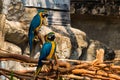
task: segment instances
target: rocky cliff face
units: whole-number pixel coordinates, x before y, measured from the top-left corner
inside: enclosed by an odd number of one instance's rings
[[[2,37],[2,41],[0,43],[0,45],[2,45],[4,44],[4,47],[2,46],[0,48],[4,49],[17,54],[29,54],[28,37],[28,31],[30,23],[31,20],[36,13],[37,12],[35,8],[25,8],[22,4],[20,0],[16,0],[14,1],[10,0],[12,1],[7,5],[8,7],[7,13],[1,12],[0,16],[4,16],[5,17],[1,17],[0,23],[2,23],[3,25],[0,24],[0,34],[4,36],[0,36],[1,39]],[[57,54],[59,58],[64,58],[79,59],[83,59],[84,57],[85,61],[87,57],[86,57],[88,53],[92,53],[94,55],[88,60],[93,60],[96,52],[95,51],[96,49],[101,48],[101,46],[100,46],[97,48],[96,47],[99,43],[98,44],[92,43],[94,46],[92,48],[88,45],[92,45],[89,42],[90,39],[87,38],[86,33],[80,30],[73,28],[70,26],[42,26],[41,31],[41,33],[43,36],[52,31],[55,32],[56,37],[57,49],[56,54]],[[35,49],[35,52],[36,54],[39,53],[40,47],[37,46],[40,44],[38,44]],[[10,66],[12,65],[14,66],[15,64],[12,62]],[[40,56],[34,56],[33,57],[37,58]],[[20,64],[19,64],[20,66],[22,65]],[[92,41],[95,42],[97,41]],[[6,63],[9,64],[11,63]],[[2,9],[4,9],[3,7]],[[105,47],[107,47],[106,45]],[[16,64],[18,64],[17,62]]]
[[[73,12],[76,13],[82,14],[97,15],[106,15],[106,16],[110,15],[114,16],[112,15],[117,16],[119,16],[120,14],[120,1],[118,0],[71,0],[71,6],[72,10],[71,8],[72,14]]]
[[[119,42],[120,36],[120,30],[119,32],[120,26],[119,28],[120,24],[120,3],[119,5],[120,1],[118,0],[90,0],[92,1],[88,0],[71,0],[71,23],[72,27],[74,27],[84,31],[89,37],[90,38],[96,40],[98,40],[102,42],[115,49],[120,49],[120,46],[117,44],[120,44],[120,40]]]
[[[5,24],[3,32],[6,34],[4,35],[5,41],[7,41],[16,45],[22,49],[22,53],[24,53],[25,48],[28,47],[28,30],[30,22],[33,17],[36,13],[36,9],[34,8],[25,8],[22,4],[20,0],[16,0],[15,2],[11,1],[8,6],[9,6],[8,9],[8,14],[6,16],[5,20]],[[87,42],[85,41],[86,37],[86,34],[83,32],[79,30],[72,28],[69,26],[47,26],[42,28],[42,32],[40,32],[44,35],[51,31],[54,31],[55,32],[57,37],[56,40],[56,41],[58,45],[57,51],[58,53],[66,55],[67,56],[63,56],[69,58],[71,54],[70,55],[71,51],[74,55],[74,53],[78,54],[79,53],[80,55],[81,51],[81,48],[87,46]],[[80,52],[78,52],[79,50]]]

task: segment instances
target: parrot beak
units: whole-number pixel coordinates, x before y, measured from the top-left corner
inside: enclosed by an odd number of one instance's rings
[[[55,34],[47,34],[46,36],[45,34],[45,39],[49,41],[54,41],[55,37]]]
[[[52,34],[48,36],[48,39],[52,41],[55,39],[55,35],[53,34]]]
[[[42,14],[43,18],[46,17],[48,17],[48,14],[46,13],[44,13]]]

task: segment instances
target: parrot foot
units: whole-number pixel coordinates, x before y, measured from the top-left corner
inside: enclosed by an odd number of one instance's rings
[[[41,68],[41,72],[49,72],[50,71],[50,67],[46,65],[43,65],[42,70]]]
[[[35,36],[34,40],[37,42],[38,40],[39,42],[39,40],[38,36]]]

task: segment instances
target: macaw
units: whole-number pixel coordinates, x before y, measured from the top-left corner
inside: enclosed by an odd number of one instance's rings
[[[33,18],[30,25],[29,30],[28,36],[29,38],[30,54],[32,53],[32,52],[34,40],[36,40],[37,39],[38,41],[38,37],[37,36],[39,30],[44,23],[45,20],[48,15],[46,10],[41,9],[41,11],[39,8],[38,12]]]
[[[45,42],[42,47],[40,53],[40,55],[37,68],[36,69],[35,76],[37,76],[41,70],[43,65],[42,60],[52,60],[54,58],[55,60],[55,58],[56,44],[54,40],[55,38],[55,34],[52,32],[48,33],[45,37]]]

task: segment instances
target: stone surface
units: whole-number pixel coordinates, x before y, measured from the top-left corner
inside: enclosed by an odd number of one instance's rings
[[[86,47],[87,45],[87,43],[85,39],[86,38],[86,34],[85,33],[81,31],[70,27],[60,26],[51,26],[45,27],[47,26],[42,26],[40,33],[43,37],[44,36],[48,33],[52,31],[53,32],[55,32],[56,37],[55,41],[56,41],[57,46],[56,50],[57,48],[56,54],[57,54],[59,58],[66,58],[79,59],[80,56],[82,52],[81,51],[82,47]],[[37,53],[37,52],[41,49],[37,47],[39,47],[38,44],[35,51],[36,55]],[[71,31],[71,33],[68,32]],[[68,27],[68,31],[67,29]],[[76,46],[77,45],[79,46]]]
[[[39,32],[42,37],[42,40],[44,40],[44,35],[52,31],[55,32],[56,38],[55,40],[57,44],[57,48],[56,54],[57,54],[59,58],[65,58],[78,59],[82,57],[83,58],[88,58],[83,60],[91,60],[95,59],[95,53],[96,53],[95,51],[97,48],[96,42],[93,42],[89,43],[89,39],[90,41],[89,37],[88,39],[86,33],[80,30],[71,27],[80,27],[82,26],[80,25],[75,25],[77,24],[71,26],[67,25],[69,26],[42,26],[41,31]],[[23,54],[24,53],[29,54],[28,37],[28,31],[30,23],[31,20],[36,13],[36,9],[34,8],[27,8],[23,7],[20,1],[21,0],[15,0],[15,2],[11,0],[12,1],[8,10],[8,14],[9,13],[6,17],[4,21],[5,23],[4,30],[1,31],[5,34],[3,38],[5,38],[5,43],[4,41],[5,46],[4,49],[9,51],[13,53]],[[20,70],[26,69],[30,69],[32,68],[27,68],[29,67],[25,64],[20,64],[19,62],[9,61],[10,62],[5,62],[7,69],[15,70],[22,69]],[[35,55],[32,57],[37,58],[38,58],[40,53],[41,45],[40,47],[39,41],[35,48]],[[87,53],[91,55],[92,57],[92,59],[89,59],[89,57],[87,54]],[[4,26],[0,26],[0,30],[2,27]],[[89,30],[90,30],[88,27],[86,28]],[[72,21],[71,23],[73,23]],[[86,25],[88,25],[87,23]],[[101,29],[100,27],[99,29]],[[94,56],[92,56],[93,54]],[[19,64],[19,68],[18,66]]]
[[[114,50],[108,46],[101,42],[96,40],[87,40],[88,44],[88,46],[87,47],[82,49],[82,55],[80,56],[80,60],[84,60],[91,61],[95,59],[96,57],[96,50],[103,49],[104,51],[104,61],[108,60],[112,60],[116,58],[114,57],[117,57]]]
[[[114,0],[110,1],[104,0],[94,0],[90,1],[88,0],[86,1],[82,0],[84,1],[79,0],[75,1],[77,0],[71,0],[71,5],[73,8],[71,8],[71,12],[72,12],[74,7],[75,14],[76,13],[82,14],[97,15],[116,15],[114,16],[120,15],[119,13],[120,13],[119,7],[120,8],[119,4],[119,0]]]
[[[99,40],[99,41],[104,43],[114,49],[120,49],[120,46],[117,44],[120,44],[120,26],[119,28],[120,23],[118,22],[120,22],[120,18],[116,16],[96,16],[86,15],[74,14],[76,15],[71,15],[71,23],[72,21],[71,25],[75,28],[79,29],[85,32],[87,36],[91,39],[95,40]]]
[[[0,48],[3,48],[4,46],[4,37],[2,35],[2,31],[0,31]]]
[[[59,37],[57,36],[56,40],[58,43],[58,47],[59,45],[58,50],[59,48],[59,53],[65,55],[64,58],[67,58],[78,59],[81,54],[81,49],[82,47],[86,47],[87,45],[87,43],[85,39],[86,39],[86,34],[82,31],[78,30],[68,26],[54,26],[53,25],[52,30],[60,34]]]
[[[16,45],[12,43],[8,42],[5,41],[4,44],[4,50],[6,50],[12,53],[17,54],[21,54],[21,50],[20,47],[19,47]]]
[[[3,48],[4,46],[4,29],[5,25],[6,17],[4,14],[0,14],[0,48]]]
[[[23,54],[24,53],[29,53],[28,40],[28,30],[30,23],[31,20],[36,13],[36,9],[34,8],[26,8],[22,5],[21,1],[17,0],[14,1],[16,2],[11,1],[10,7],[9,7],[8,11],[9,15],[7,15],[5,26],[5,31],[4,29],[5,35],[5,40],[15,44],[21,48]],[[57,46],[57,53],[60,58],[66,58],[79,59],[79,58],[83,52],[82,53],[82,49],[86,48],[88,46],[88,42],[86,41],[87,39],[86,35],[83,31],[73,28],[70,26],[49,26],[47,27],[42,27],[41,30],[40,34],[44,37],[44,35],[51,31],[53,31],[55,32],[57,37],[56,36],[56,41],[58,45]],[[40,48],[40,46],[36,45],[39,47],[36,47],[35,52],[36,53],[38,53]],[[13,14],[17,13],[20,15],[15,15]],[[72,26],[74,27],[77,25]],[[22,12],[23,10],[23,14]],[[13,15],[15,16],[12,16]]]
[[[31,68],[30,69],[29,64],[23,63],[22,64],[19,62],[14,61],[10,60],[8,61],[2,61],[1,67],[4,67],[5,69],[12,70],[17,70],[15,71],[20,70],[27,70],[34,69],[35,71],[35,67]],[[16,45],[12,43],[6,42],[5,40],[4,45],[4,50],[8,51],[12,54],[21,54],[22,53],[21,48]]]
[[[5,40],[16,44],[20,44],[21,43],[27,39],[27,33],[22,27],[26,26],[24,25],[19,22],[14,21],[10,21],[6,20],[5,31]]]

